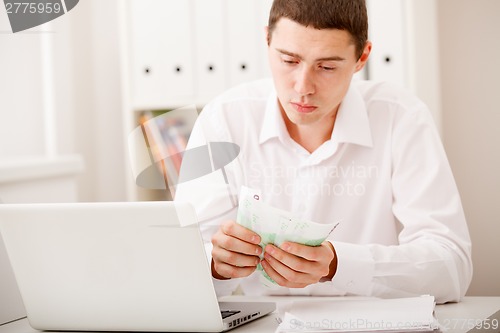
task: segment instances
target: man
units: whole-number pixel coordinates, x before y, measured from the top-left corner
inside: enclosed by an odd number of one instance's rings
[[[470,240],[458,192],[440,140],[426,106],[411,94],[387,84],[352,80],[354,74],[366,65],[372,46],[368,40],[366,7],[363,0],[275,0],[271,10],[267,35],[269,62],[274,82],[263,80],[234,88],[209,103],[201,113],[190,139],[190,147],[218,141],[237,143],[241,150],[237,160],[226,168],[230,191],[237,194],[242,185],[261,191],[263,200],[273,206],[290,211],[299,217],[321,223],[342,222],[321,246],[314,247],[288,242],[278,247],[271,244],[262,249],[258,235],[235,222],[236,209],[227,208],[227,190],[219,180],[198,180],[198,192],[202,187],[211,194],[195,196],[189,185],[179,186],[176,200],[192,200],[202,221],[201,227],[210,252],[214,282],[220,294],[231,292],[238,285],[248,294],[293,294],[324,295],[347,294],[393,297],[433,294],[438,302],[459,301],[468,288],[472,273]],[[259,263],[279,287],[269,288],[261,285],[256,267]]]

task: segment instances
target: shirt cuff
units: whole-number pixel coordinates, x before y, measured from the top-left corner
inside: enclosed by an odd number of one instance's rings
[[[368,246],[341,242],[332,242],[336,252],[338,261],[338,264],[336,273],[332,280],[332,286],[340,291],[350,294],[361,295],[370,295],[373,283],[374,269],[374,261]]]
[[[212,277],[212,280],[215,291],[218,298],[225,296],[227,296],[232,295],[238,286],[240,282],[240,279],[236,279],[220,280]]]

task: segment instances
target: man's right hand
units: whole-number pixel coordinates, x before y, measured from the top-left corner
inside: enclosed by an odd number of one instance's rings
[[[212,236],[213,251],[212,249],[212,274],[214,278],[221,279],[226,279],[246,277],[254,272],[260,261],[259,255],[262,253],[262,248],[258,245],[261,240],[260,236],[254,232],[238,224],[233,219],[222,223],[218,231]]]

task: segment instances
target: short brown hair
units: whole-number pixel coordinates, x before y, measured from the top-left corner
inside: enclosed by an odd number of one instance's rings
[[[360,57],[362,53],[368,38],[368,20],[365,0],[274,0],[270,13],[268,25],[268,44],[270,44],[272,33],[279,19],[283,17],[287,18],[306,27],[310,26],[316,29],[335,29],[348,31],[352,37],[358,58]]]

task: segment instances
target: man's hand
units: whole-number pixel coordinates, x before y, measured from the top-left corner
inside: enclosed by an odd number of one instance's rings
[[[337,265],[337,261],[333,245],[330,242],[326,241],[319,246],[315,247],[289,242],[284,242],[280,248],[270,244],[265,247],[264,258],[262,265],[267,274],[277,283],[282,286],[292,288],[302,288],[320,281],[331,280],[336,272]]]
[[[212,256],[212,274],[214,278],[221,279],[225,279],[245,277],[254,272],[260,260],[259,256],[262,252],[262,248],[258,245],[261,240],[260,236],[252,231],[238,224],[234,220],[223,222],[218,231],[213,236],[211,241],[213,245]]]

